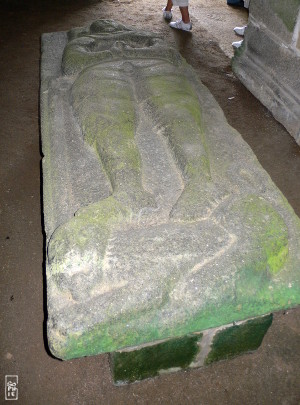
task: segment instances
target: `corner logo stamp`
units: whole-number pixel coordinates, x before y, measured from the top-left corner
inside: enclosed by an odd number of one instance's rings
[[[18,400],[18,376],[16,375],[6,375],[5,378],[5,400]]]

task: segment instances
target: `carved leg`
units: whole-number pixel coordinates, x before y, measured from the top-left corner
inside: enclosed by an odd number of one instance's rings
[[[82,127],[86,141],[95,147],[101,162],[111,182],[114,197],[133,212],[137,213],[145,207],[155,205],[153,197],[143,189],[142,183],[141,160],[139,152],[134,139],[136,121],[135,106],[135,101],[129,75],[119,70],[109,71],[105,69],[95,67],[84,72],[76,81],[72,89],[72,99],[73,107]],[[87,90],[86,86],[89,82],[93,83]]]
[[[136,121],[132,88],[128,75],[119,71],[109,71],[96,67],[85,71],[77,78],[72,88],[71,99],[74,110],[82,129],[86,141],[95,148],[99,156],[99,164],[103,165],[112,185],[112,195],[103,200],[80,209],[72,220],[58,228],[54,233],[48,245],[49,273],[53,277],[58,288],[63,291],[76,301],[84,300],[89,294],[89,290],[97,283],[101,283],[103,264],[108,241],[113,229],[123,225],[130,220],[132,213],[139,214],[146,206],[154,206],[153,197],[142,188],[141,158],[134,139]]]
[[[162,75],[147,78],[147,83],[150,93],[150,101],[160,122],[165,127],[165,133],[184,178],[185,188],[173,209],[171,213],[171,217],[178,220],[193,220],[208,215],[209,211],[216,203],[216,191],[211,178],[209,156],[205,140],[204,130],[202,126],[201,111],[197,95],[188,80],[184,77],[173,74],[168,76]]]

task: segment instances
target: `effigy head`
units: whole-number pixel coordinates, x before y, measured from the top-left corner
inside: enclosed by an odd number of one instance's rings
[[[62,61],[62,70],[64,74],[69,75],[77,73],[86,67],[101,61],[132,58],[147,58],[156,57],[163,58],[171,56],[178,60],[178,56],[171,47],[166,46],[161,36],[151,33],[136,30],[110,20],[100,20],[93,23],[87,28],[71,30],[68,35],[69,41],[64,50]]]

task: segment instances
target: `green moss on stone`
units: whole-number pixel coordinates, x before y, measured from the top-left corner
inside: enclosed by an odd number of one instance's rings
[[[77,252],[83,255],[88,251],[87,247],[89,243],[97,241],[99,248],[98,253],[100,261],[105,251],[108,237],[114,226],[116,226],[120,223],[125,223],[129,216],[129,212],[117,201],[112,196],[100,201],[100,202],[92,204],[87,207],[80,209],[75,216],[68,222],[62,225],[56,230],[51,239],[49,244],[48,251],[49,262],[51,262],[51,267],[49,271],[52,275],[66,272],[68,267],[72,265],[72,255],[69,259],[68,253],[75,245]],[[55,253],[55,260],[52,259],[52,252]]]
[[[118,187],[126,177],[127,188],[135,187],[140,184],[141,168],[141,157],[135,142],[135,138],[136,116],[134,108],[134,99],[130,83],[120,77],[112,79],[105,76],[105,72],[96,67],[87,69],[76,80],[72,89],[72,104],[81,126],[85,137],[85,141],[95,148],[98,153],[114,189]],[[88,87],[88,98],[86,95]],[[129,184],[134,181],[136,184]],[[88,85],[92,82],[93,86]],[[120,177],[122,181],[118,180]]]
[[[208,175],[207,176],[210,180],[210,163],[208,157],[204,155],[202,155],[198,160],[197,165],[195,165],[193,161],[188,162],[185,167],[185,176],[186,174],[188,178],[195,178],[199,175],[199,171],[200,171],[203,177],[203,173]]]
[[[258,291],[257,295],[247,297],[240,301],[234,299],[222,302],[217,305],[207,305],[207,307],[193,315],[188,314],[185,320],[181,320],[177,322],[173,322],[171,326],[162,326],[158,313],[158,308],[147,314],[141,315],[136,313],[130,314],[114,319],[114,323],[99,324],[80,334],[80,333],[69,335],[64,342],[55,348],[56,356],[63,359],[70,359],[85,356],[114,351],[122,348],[141,345],[147,342],[151,342],[162,339],[166,339],[171,336],[183,336],[196,331],[200,331],[256,316],[285,308],[291,308],[300,303],[300,288],[298,283],[294,283],[290,286],[279,283],[273,285],[272,290],[266,285]]]
[[[271,314],[264,317],[247,321],[247,322],[241,325],[235,325],[219,332],[214,337],[211,350],[208,355],[205,361],[205,364],[209,364],[213,362],[230,358],[243,353],[255,350],[260,346],[264,336],[272,323],[273,316]]]
[[[169,328],[167,332],[169,336],[175,335],[179,336],[196,331],[202,331],[211,328],[217,327],[222,325],[260,315],[285,308],[291,308],[300,303],[300,285],[296,282],[291,285],[278,283],[274,283],[270,289],[270,285],[265,285],[259,290],[257,295],[251,296],[238,300],[235,297],[219,303],[218,305],[207,305],[207,307],[177,324],[175,328]]]
[[[236,71],[234,70],[238,69],[237,64],[240,59],[240,58],[246,49],[245,42],[244,40],[242,44],[239,48],[235,48],[234,51],[234,55],[231,61],[231,65],[233,70]]]
[[[199,347],[197,342],[201,340],[202,335],[191,335],[186,337],[172,339],[155,345],[142,348],[138,350],[123,352],[118,352],[112,353],[112,365],[114,380],[116,383],[125,382],[132,382],[143,379],[156,376],[158,375],[160,370],[166,370],[172,368],[185,368],[189,366],[195,358],[199,351]]]
[[[250,226],[253,230],[253,244],[256,250],[254,254],[252,253],[251,263],[245,265],[255,270],[260,271],[268,270],[271,275],[278,273],[285,263],[288,257],[288,232],[287,227],[281,216],[266,201],[255,196],[250,196],[236,207],[241,213],[246,225]]]
[[[263,200],[252,197],[244,201],[238,208],[238,218],[243,218],[247,226],[255,230],[256,245],[254,251],[248,253],[243,264],[236,277],[236,288],[234,296],[226,296],[215,305],[209,303],[197,313],[191,314],[187,311],[186,318],[177,321],[173,320],[172,325],[168,325],[160,319],[160,308],[155,308],[147,313],[139,313],[134,310],[125,316],[115,318],[113,323],[99,324],[83,333],[73,334],[67,337],[64,344],[59,350],[62,358],[71,358],[100,353],[114,351],[124,347],[137,346],[145,343],[167,338],[171,336],[183,336],[189,333],[223,325],[231,322],[245,319],[285,308],[290,308],[300,303],[300,288],[296,270],[293,270],[291,282],[284,280],[273,279],[283,265],[287,260],[285,249],[287,249],[287,233],[285,225],[279,214],[274,211],[272,207]],[[123,214],[121,208],[114,199],[107,199],[108,211],[100,207],[95,222],[106,224],[107,215],[117,222],[122,219]],[[95,207],[86,211],[86,215],[90,216],[89,222],[94,222]],[[288,266],[294,269],[294,265],[288,262]],[[259,253],[255,256],[256,249]]]
[[[68,75],[72,75],[83,70],[85,68],[103,60],[112,58],[112,53],[108,50],[104,50],[100,52],[89,52],[87,47],[79,43],[79,44],[74,43],[70,42],[66,47],[63,55],[62,62],[62,69],[64,74]]]
[[[174,154],[177,163],[183,175],[185,183],[185,189],[173,209],[171,214],[172,218],[183,220],[193,220],[203,216],[207,209],[207,202],[210,199],[209,188],[205,185],[211,181],[210,162],[210,158],[203,127],[201,108],[197,94],[191,83],[186,77],[175,74],[163,75],[158,74],[147,78],[146,83],[148,89],[150,106],[153,106],[156,112],[165,129],[165,134],[168,140],[169,145]]]
[[[176,74],[171,74],[169,75],[154,75],[148,78],[148,79],[152,89],[156,89],[156,94],[162,105],[168,105],[168,93],[176,96],[175,100],[181,105],[186,105],[194,117],[195,120],[199,120],[199,109],[198,104],[199,104],[197,95],[194,90],[192,85],[189,80],[185,77],[180,77]],[[196,103],[193,106],[190,102],[192,97]],[[179,80],[181,85],[182,86],[178,87]],[[200,121],[197,122],[200,124]]]
[[[185,120],[184,121],[184,125],[188,128],[192,122],[186,118],[190,117],[198,127],[198,131],[202,129],[202,121],[200,104],[196,93],[188,79],[184,77],[179,77],[176,75],[171,75],[167,76],[163,75],[158,75],[156,76],[152,76],[147,79],[147,83],[152,94],[151,99],[155,106],[156,106],[160,109],[164,109],[170,107],[170,115],[176,118],[178,111],[184,111]],[[202,130],[198,135],[203,136]],[[175,104],[176,109],[173,108]]]
[[[206,141],[203,128],[201,109],[197,95],[193,87],[187,78],[171,74],[167,76],[163,75],[152,76],[147,78],[147,85],[149,89],[151,103],[154,105],[158,112],[161,112],[161,118],[165,123],[168,130],[168,139],[171,147],[174,151],[179,164],[184,174],[199,178],[210,177],[210,172]],[[198,143],[202,145],[202,153],[197,152],[195,157],[191,150],[188,154],[184,149],[186,144],[192,147]],[[168,116],[168,120],[164,119]]]

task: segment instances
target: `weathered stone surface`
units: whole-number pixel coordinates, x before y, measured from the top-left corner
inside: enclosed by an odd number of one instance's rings
[[[300,0],[250,0],[249,19],[242,48],[237,49],[233,62],[233,70],[246,87],[269,109],[277,120],[282,123],[300,145]]]
[[[45,229],[47,236],[47,262],[48,338],[50,349],[55,356],[65,359],[113,351],[216,327],[299,304],[300,221],[240,135],[228,125],[220,108],[208,90],[200,83],[191,67],[156,34],[135,31],[112,22],[99,21],[86,28],[73,30],[69,33],[43,34],[41,99]]]

